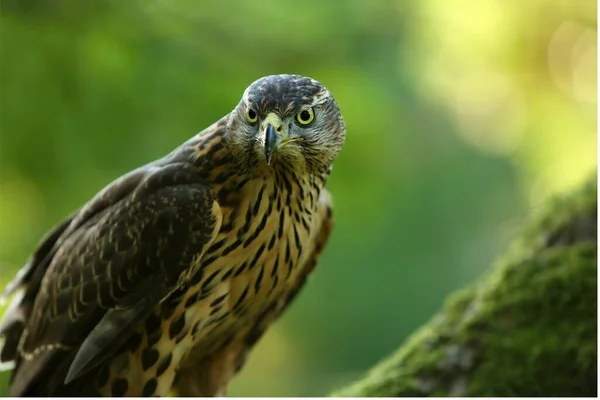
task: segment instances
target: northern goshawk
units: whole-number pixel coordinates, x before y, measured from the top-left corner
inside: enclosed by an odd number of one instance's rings
[[[104,188],[86,204],[50,231],[7,289],[6,296],[16,293],[0,327],[0,334],[4,339],[0,361],[14,364],[9,395],[16,396],[202,396],[225,395],[230,380],[240,370],[250,349],[274,320],[285,310],[315,267],[332,228],[332,203],[324,184],[345,139],[345,127],[339,107],[329,91],[316,80],[296,75],[273,75],[252,82],[233,111],[162,158],[127,173]]]

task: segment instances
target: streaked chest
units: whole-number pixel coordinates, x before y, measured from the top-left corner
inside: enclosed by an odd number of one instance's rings
[[[154,395],[167,395],[178,368],[189,358],[203,358],[218,350],[237,333],[250,325],[275,299],[286,294],[313,249],[318,193],[302,187],[291,185],[291,191],[275,190],[275,181],[257,181],[246,182],[239,190],[219,193],[223,217],[221,230],[209,248],[197,261],[197,270],[186,289],[166,302],[147,320],[141,333],[140,347],[132,353],[123,354],[112,362],[110,369],[111,380],[121,376],[127,376],[131,385],[127,393],[132,394],[141,393],[148,394],[147,385],[156,382],[151,388]],[[110,385],[106,385],[101,392],[110,393]]]
[[[223,218],[222,228],[211,246],[204,255],[187,296],[186,318],[193,319],[196,332],[195,343],[202,339],[202,347],[213,348],[226,332],[233,331],[267,307],[271,299],[281,294],[294,279],[307,254],[310,250],[314,203],[311,208],[311,198],[302,187],[290,185],[290,190],[277,188],[274,181],[256,181],[247,182],[239,192],[221,193]]]

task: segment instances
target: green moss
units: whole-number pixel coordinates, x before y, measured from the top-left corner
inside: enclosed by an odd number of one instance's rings
[[[506,255],[482,281],[450,297],[443,310],[413,336],[394,354],[373,369],[365,378],[338,392],[335,396],[596,396],[597,374],[597,186],[594,180],[571,196],[554,200],[534,215],[520,238]]]
[[[1,372],[0,373],[0,397],[6,397],[8,392],[8,388],[10,376],[10,372],[8,371],[3,371]]]

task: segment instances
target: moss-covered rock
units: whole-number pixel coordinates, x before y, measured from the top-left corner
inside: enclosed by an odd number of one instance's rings
[[[595,177],[589,184],[570,196],[553,200],[543,209],[539,210],[511,250],[482,281],[453,295],[440,313],[414,335],[394,354],[377,366],[364,378],[334,394],[342,396],[596,396],[597,386],[597,187]]]

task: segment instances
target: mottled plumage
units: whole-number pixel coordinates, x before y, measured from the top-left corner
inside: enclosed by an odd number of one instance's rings
[[[241,369],[250,350],[263,333],[292,301],[317,263],[332,227],[331,200],[324,186],[333,161],[344,143],[345,131],[343,120],[334,98],[319,82],[301,76],[279,75],[259,79],[248,88],[233,111],[161,159],[130,172],[107,186],[83,207],[52,229],[7,289],[7,295],[17,292],[0,326],[4,342],[0,354],[0,361],[14,363],[10,394],[18,396],[81,396],[86,395],[127,396],[162,396],[172,393],[184,396],[224,395],[231,378]]]

